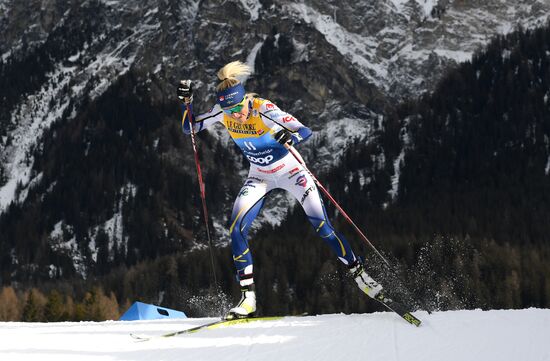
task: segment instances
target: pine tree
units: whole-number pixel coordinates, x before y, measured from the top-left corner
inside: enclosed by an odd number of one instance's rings
[[[6,286],[1,289],[0,295],[0,321],[19,321],[21,316],[21,309],[20,302],[12,286]]]
[[[66,320],[67,314],[65,310],[65,306],[63,303],[63,299],[61,294],[57,290],[52,290],[48,296],[47,302],[44,308],[44,317],[45,321],[50,322],[58,322]]]
[[[43,320],[44,302],[45,298],[41,292],[35,289],[31,289],[27,295],[26,302],[22,314],[22,321],[29,322],[39,322]]]

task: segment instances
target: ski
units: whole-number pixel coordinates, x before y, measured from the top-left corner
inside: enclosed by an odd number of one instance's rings
[[[421,320],[416,317],[409,311],[407,309],[404,305],[385,296],[381,291],[374,299],[383,305],[390,310],[397,314],[401,317],[406,321],[411,324],[418,327],[421,325]]]
[[[173,337],[178,335],[195,333],[199,331],[209,329],[213,329],[240,324],[261,321],[270,321],[279,320],[283,318],[283,316],[272,316],[268,317],[252,317],[244,318],[226,319],[222,319],[200,325],[186,329],[163,334],[154,336],[148,335],[142,335],[131,333],[130,336],[135,339],[139,341],[146,341],[157,338],[166,338]]]

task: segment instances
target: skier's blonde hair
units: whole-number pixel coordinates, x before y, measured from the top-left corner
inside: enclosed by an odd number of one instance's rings
[[[240,76],[249,75],[253,72],[250,66],[240,61],[234,61],[227,64],[223,67],[217,72],[217,77],[222,81],[217,85],[216,89],[218,92],[234,86],[241,82],[235,77]]]

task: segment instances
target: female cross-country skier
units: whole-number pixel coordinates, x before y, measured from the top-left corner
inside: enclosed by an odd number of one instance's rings
[[[251,68],[242,62],[236,61],[226,65],[217,72],[220,82],[215,90],[217,103],[209,112],[193,117],[192,113],[192,85],[190,80],[182,80],[178,86],[178,98],[189,107],[183,125],[183,131],[187,134],[191,133],[189,115],[195,132],[201,131],[216,123],[222,123],[250,163],[249,173],[234,203],[229,227],[233,257],[242,293],[242,297],[237,305],[229,311],[227,318],[239,318],[251,316],[256,310],[256,299],[253,274],[253,261],[247,239],[247,234],[251,224],[259,212],[268,193],[275,188],[281,188],[290,192],[301,204],[309,220],[320,237],[327,242],[339,258],[349,269],[360,289],[369,296],[374,298],[383,287],[366,274],[362,263],[355,255],[346,239],[334,229],[329,220],[319,192],[312,178],[309,174],[289,151],[286,147],[300,143],[311,137],[312,131],[291,115],[283,111],[270,101],[245,93],[245,89],[237,77],[251,74]]]

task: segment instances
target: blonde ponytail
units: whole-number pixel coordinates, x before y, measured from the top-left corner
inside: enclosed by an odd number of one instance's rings
[[[217,72],[217,76],[221,82],[216,88],[218,92],[229,88],[236,85],[241,82],[235,77],[249,75],[253,72],[250,66],[240,61],[234,61],[227,64],[223,67]]]

